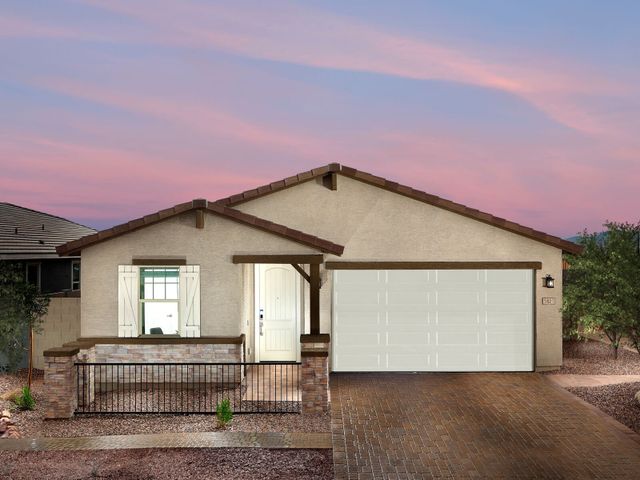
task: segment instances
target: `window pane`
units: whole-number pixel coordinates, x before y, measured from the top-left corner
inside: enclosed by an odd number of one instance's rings
[[[178,298],[178,284],[176,283],[168,283],[166,286],[166,299],[173,299],[177,300]]]
[[[144,289],[144,294],[142,298],[147,299],[152,299],[153,297],[153,284],[145,282]]]
[[[144,310],[144,334],[178,334],[178,302],[145,302],[143,306]]]
[[[153,298],[157,300],[165,299],[165,287],[164,283],[154,283],[154,291]]]

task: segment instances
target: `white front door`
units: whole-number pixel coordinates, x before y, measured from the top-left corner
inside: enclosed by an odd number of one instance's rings
[[[256,265],[257,293],[257,328],[259,361],[296,361],[299,343],[298,338],[300,282],[300,275],[291,265],[272,264]]]

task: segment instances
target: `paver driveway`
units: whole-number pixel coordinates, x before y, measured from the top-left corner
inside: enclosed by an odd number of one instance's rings
[[[335,374],[331,375],[332,429],[336,478],[492,478],[554,478],[577,479],[602,478],[640,478],[640,444],[636,435],[538,374]]]

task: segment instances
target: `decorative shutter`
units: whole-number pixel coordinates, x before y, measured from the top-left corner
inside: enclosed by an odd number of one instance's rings
[[[196,265],[180,266],[180,277],[179,281],[180,295],[179,294],[180,329],[182,337],[200,337],[200,268]]]
[[[137,337],[139,334],[138,324],[139,308],[139,271],[138,267],[129,265],[119,265],[118,270],[118,337]]]

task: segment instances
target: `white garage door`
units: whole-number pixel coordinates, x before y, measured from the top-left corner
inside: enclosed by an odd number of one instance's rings
[[[335,371],[533,371],[533,276],[531,270],[334,270],[333,275],[333,350],[332,367]]]

